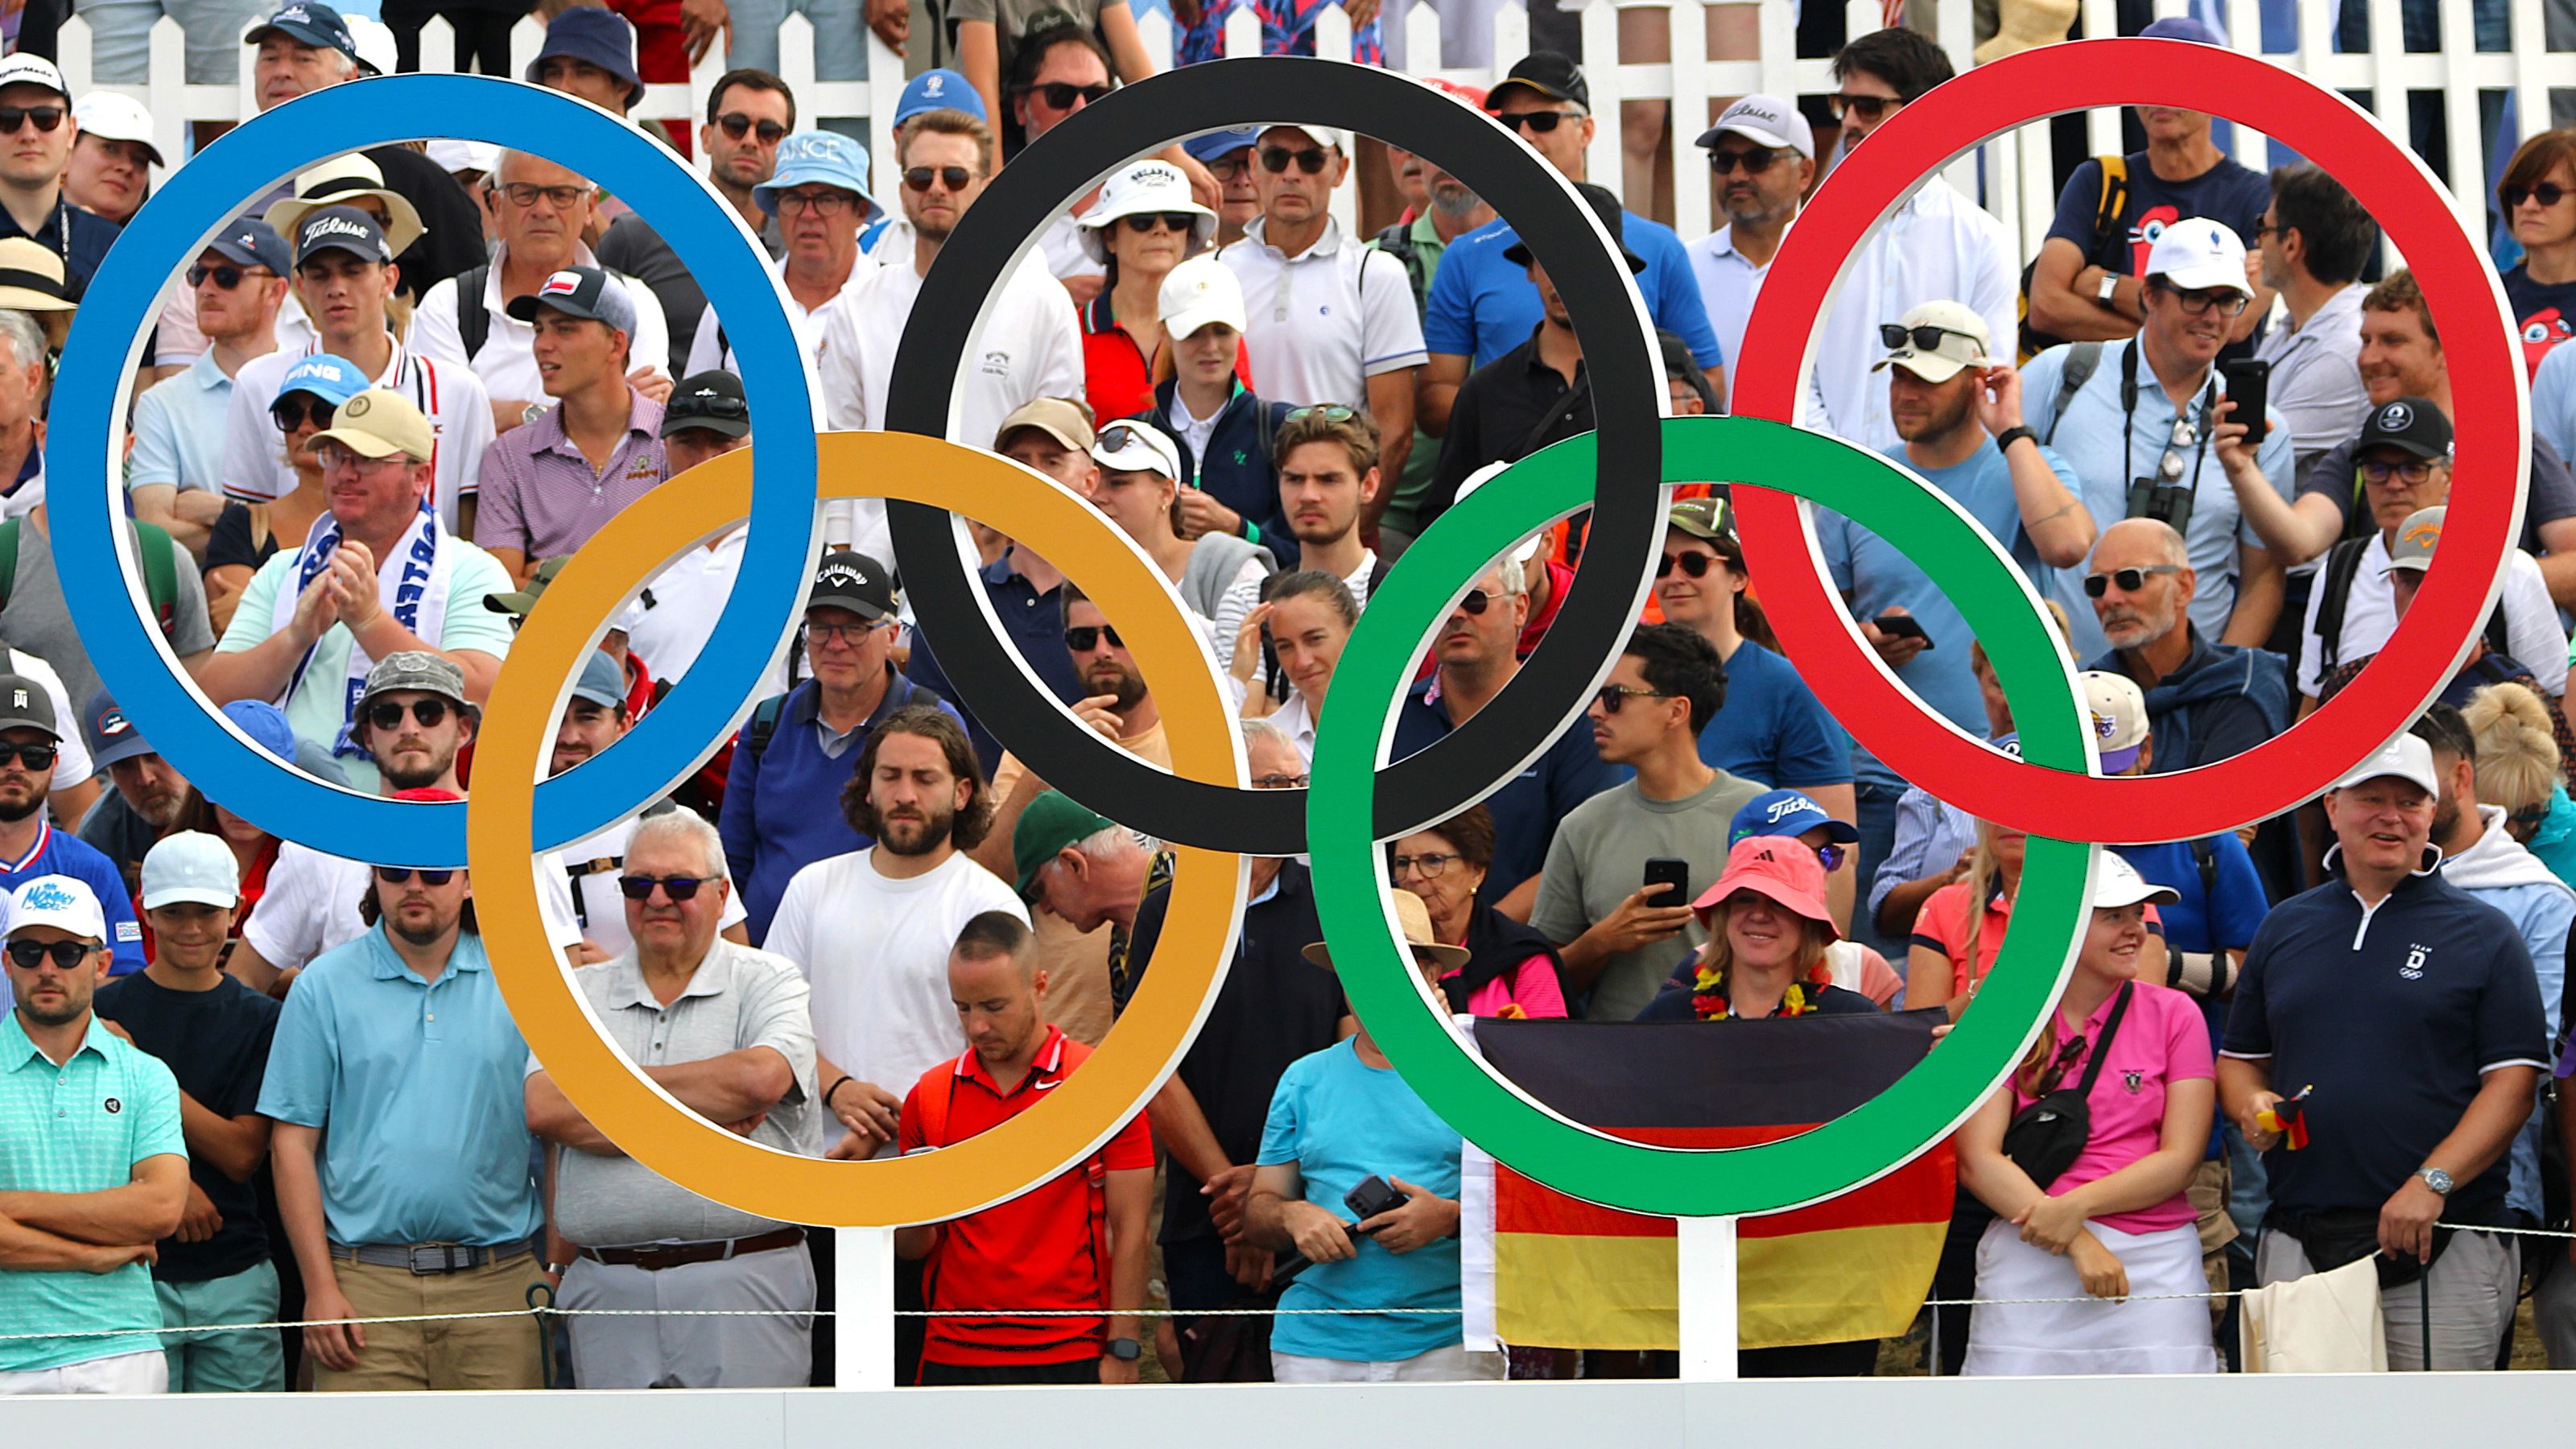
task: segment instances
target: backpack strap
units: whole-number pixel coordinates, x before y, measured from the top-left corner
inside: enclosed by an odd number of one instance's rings
[[[2320,649],[2319,679],[2338,665],[2340,637],[2350,592],[2362,564],[2369,539],[2343,539],[2334,545],[2318,575],[2318,587],[2324,591],[2320,598],[2316,632]]]
[[[755,708],[747,729],[746,738],[755,772],[771,740],[777,731],[786,697],[785,693],[766,698]]]
[[[2054,435],[2070,402],[2098,369],[2103,346],[2098,340],[2072,343],[2063,364],[2058,385],[2053,395],[2052,413],[2048,427],[2040,440],[2044,446],[2053,446]]]
[[[469,366],[482,349],[489,336],[490,319],[481,302],[491,269],[488,263],[465,270],[456,277],[455,318],[462,348]]]
[[[2125,155],[2113,154],[2095,158],[2101,170],[2101,192],[2097,207],[2095,230],[2096,247],[2119,223],[2125,211],[2129,192]]]
[[[2197,868],[2204,896],[2204,911],[2208,910],[2210,902],[2214,901],[2219,869],[2214,845],[2208,836],[2192,839],[2190,846]]]

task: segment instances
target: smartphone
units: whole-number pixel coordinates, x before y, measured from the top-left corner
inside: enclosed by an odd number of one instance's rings
[[[1871,621],[1881,632],[1892,636],[1919,639],[1926,650],[1936,646],[1919,621],[1909,614],[1891,614],[1880,615]]]
[[[1372,1175],[1362,1180],[1345,1197],[1346,1208],[1353,1214],[1354,1222],[1364,1222],[1371,1218],[1403,1206],[1408,1200],[1405,1194],[1395,1190],[1379,1176]]]
[[[1643,868],[1643,886],[1650,888],[1660,884],[1668,885],[1669,889],[1647,894],[1646,904],[1653,908],[1690,905],[1690,862],[1679,858],[1660,857],[1647,860]]]
[[[2234,405],[2229,420],[2245,423],[2248,428],[2243,444],[2248,450],[2260,444],[2267,434],[2266,412],[2271,364],[2268,360],[2247,358],[2224,362],[2220,369],[2225,381],[2225,398]]]

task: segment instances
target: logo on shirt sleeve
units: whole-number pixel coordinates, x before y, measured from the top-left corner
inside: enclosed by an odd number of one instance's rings
[[[130,921],[122,921],[115,924],[114,928],[115,940],[120,944],[139,944],[141,940],[141,930],[138,922]]]

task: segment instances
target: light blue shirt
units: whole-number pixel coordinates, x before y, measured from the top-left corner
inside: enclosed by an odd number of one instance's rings
[[[134,1166],[156,1155],[184,1155],[178,1089],[169,1068],[92,1021],[82,1043],[59,1068],[33,1045],[14,1010],[0,1017],[0,1191],[87,1193],[123,1187],[132,1181]],[[149,1266],[135,1261],[102,1276],[79,1272],[0,1272],[0,1322],[10,1334],[138,1328],[141,1332],[112,1336],[0,1339],[0,1372],[46,1369],[122,1354],[159,1350],[160,1306]]]
[[[462,933],[435,983],[424,981],[391,948],[381,921],[364,935],[317,957],[297,979],[277,1027],[257,1110],[274,1120],[325,1130],[319,1173],[330,1241],[346,1246],[445,1242],[492,1247],[526,1241],[542,1221],[523,1102],[528,1049],[507,1010],[478,935]]]
[[[2553,347],[2545,355],[2529,387],[2534,432],[2563,458],[2576,457],[2576,399],[2576,348]]]
[[[1444,252],[1425,303],[1423,334],[1429,352],[1469,356],[1471,368],[1484,366],[1527,341],[1543,320],[1540,300],[1524,266],[1502,255],[1518,238],[1508,223],[1499,219],[1457,238]],[[1704,369],[1724,363],[1689,256],[1676,234],[1668,226],[1625,212],[1622,239],[1647,265],[1634,278],[1656,328],[1679,334]],[[1264,396],[1280,396],[1265,377]]]
[[[171,484],[181,491],[221,491],[220,467],[234,383],[216,362],[211,347],[183,371],[147,389],[133,404],[132,425],[136,440],[127,475],[128,487]]]
[[[2057,393],[2068,346],[2050,348],[2022,369],[2025,421],[2059,451],[2079,482],[2076,492],[2101,530],[2126,517],[2131,480],[2155,476],[2182,410],[2173,406],[2135,340],[2103,345],[2097,368],[2057,417]],[[2185,534],[2188,562],[2197,574],[2197,589],[2188,613],[2203,635],[2221,639],[2236,603],[2240,546],[2262,547],[2241,509],[2214,446],[2193,445],[2175,448],[2195,495]],[[2069,604],[2075,658],[2094,658],[2110,646],[2080,589],[2090,567],[2088,558],[2063,571],[2058,597]],[[2287,422],[2277,409],[2267,409],[2268,432],[2255,454],[2261,472],[2285,501],[2292,497],[2294,447]],[[2210,399],[2224,394],[2224,377],[2213,368],[2209,380],[2189,404],[2189,414],[2203,440],[2211,431]],[[2122,403],[2122,363],[2135,351],[2136,404],[2133,415]]]

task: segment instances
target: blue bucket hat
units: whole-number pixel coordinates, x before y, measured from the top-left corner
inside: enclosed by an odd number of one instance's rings
[[[368,388],[372,382],[355,363],[335,355],[318,353],[299,359],[282,378],[275,400],[299,391],[313,394],[337,407]]]
[[[755,201],[765,214],[777,214],[779,192],[810,184],[822,184],[854,192],[864,208],[862,221],[874,220],[884,213],[867,189],[868,154],[858,142],[832,131],[817,130],[794,133],[780,142],[773,178],[753,188]]]
[[[639,76],[634,28],[625,18],[605,8],[577,6],[562,11],[549,23],[540,49],[524,74],[525,81],[539,83],[544,61],[560,56],[583,61],[603,69],[626,83],[626,106],[630,108],[643,96],[644,86]]]
[[[894,124],[900,126],[918,114],[937,109],[952,109],[963,112],[979,120],[989,120],[984,101],[980,93],[966,77],[953,69],[932,69],[912,78],[903,90],[895,112]]]

